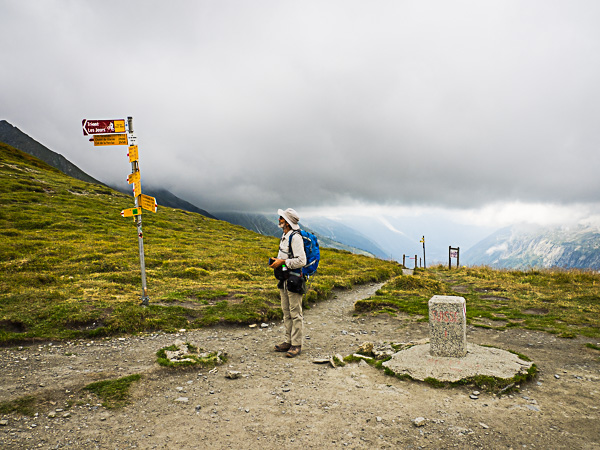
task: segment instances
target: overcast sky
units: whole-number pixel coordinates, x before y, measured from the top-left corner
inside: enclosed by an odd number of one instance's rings
[[[2,44],[0,71],[0,119],[4,119],[104,182],[125,184],[130,169],[126,147],[94,147],[82,133],[81,119],[118,119],[133,116],[139,146],[142,184],[163,186],[206,210],[274,211],[291,205],[299,211],[331,210],[337,207],[368,209],[464,211],[464,220],[513,220],[539,218],[550,222],[600,212],[600,2],[596,0],[341,1],[148,1],[0,0],[0,37]]]

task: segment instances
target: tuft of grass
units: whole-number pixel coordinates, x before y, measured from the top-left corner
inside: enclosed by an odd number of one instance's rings
[[[113,409],[125,406],[129,400],[129,391],[132,384],[141,379],[141,375],[137,374],[133,374],[128,376],[113,380],[105,380],[92,383],[82,389],[92,392],[100,398],[104,407],[108,409]]]
[[[32,396],[25,396],[14,400],[0,403],[0,414],[6,414],[15,413],[30,416],[34,416],[34,407],[37,403],[37,399]]]

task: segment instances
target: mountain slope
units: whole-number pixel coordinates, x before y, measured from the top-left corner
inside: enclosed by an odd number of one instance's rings
[[[566,227],[515,226],[504,228],[486,238],[461,255],[461,260],[470,265],[488,265],[492,267],[521,269],[534,267],[545,268],[551,267],[600,269],[600,230],[595,226],[579,224],[574,226]]]
[[[120,210],[131,207],[131,197],[101,185],[88,183],[72,178],[34,157],[0,142],[0,319],[0,343],[39,338],[50,339],[157,330],[175,331],[181,328],[196,328],[220,322],[243,323],[274,320],[281,317],[278,285],[266,261],[277,251],[278,239],[259,235],[228,223],[178,209],[162,208],[156,213],[142,211],[146,275],[150,305],[146,308],[140,307],[141,273],[137,230],[131,219],[120,217]],[[397,264],[323,248],[321,265],[306,299],[313,301],[325,299],[335,288],[385,279],[399,272]]]

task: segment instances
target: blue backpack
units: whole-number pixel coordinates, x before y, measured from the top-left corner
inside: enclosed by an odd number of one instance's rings
[[[315,235],[305,230],[299,230],[294,232],[290,235],[289,242],[289,248],[293,258],[293,254],[291,240],[293,235],[300,234],[303,240],[304,248],[306,256],[307,262],[305,266],[301,270],[302,275],[309,277],[316,272],[320,259],[320,251],[318,241]]]

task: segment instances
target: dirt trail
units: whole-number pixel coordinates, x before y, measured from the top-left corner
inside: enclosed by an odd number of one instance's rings
[[[0,448],[91,448],[383,448],[600,448],[600,352],[583,346],[589,339],[561,339],[552,335],[521,330],[499,331],[468,327],[468,342],[513,350],[531,357],[540,370],[539,378],[521,387],[522,392],[501,398],[482,392],[477,399],[471,399],[473,388],[435,389],[423,383],[397,380],[363,363],[337,368],[313,363],[314,359],[335,354],[348,355],[364,342],[409,342],[428,337],[428,326],[405,316],[353,317],[354,302],[375,292],[379,285],[371,285],[337,293],[336,297],[305,311],[305,343],[301,357],[291,359],[272,351],[272,345],[281,341],[282,323],[259,327],[219,327],[172,334],[160,334],[103,340],[50,343],[0,350],[0,402],[34,394],[48,399],[34,418],[11,414],[0,417]],[[224,349],[229,355],[229,362],[215,370],[170,371],[155,364],[155,351],[171,344],[178,338],[210,350]],[[80,392],[80,388],[93,381],[131,374],[142,374],[142,379],[133,387],[131,405],[110,411]],[[226,369],[241,371],[242,377],[233,380],[224,377]],[[424,417],[424,425],[417,428],[413,419]]]

